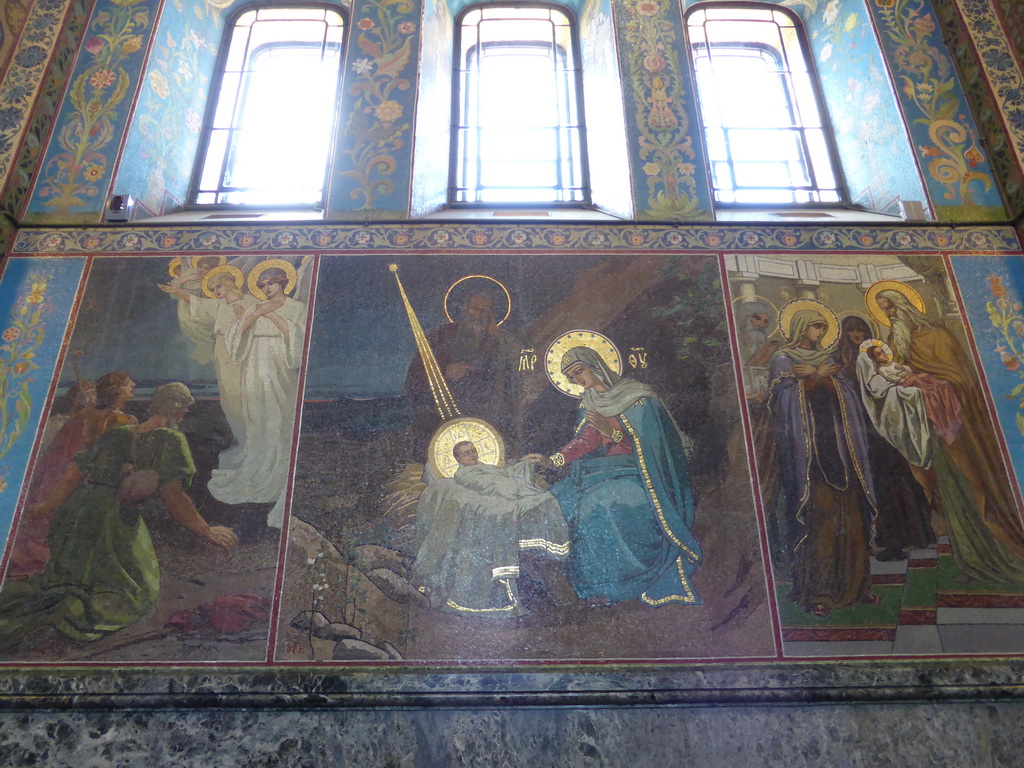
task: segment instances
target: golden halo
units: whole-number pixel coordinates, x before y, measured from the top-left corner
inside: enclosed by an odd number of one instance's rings
[[[891,326],[891,321],[877,304],[877,294],[883,290],[894,290],[904,295],[916,309],[925,313],[925,304],[919,293],[907,284],[899,281],[883,280],[874,283],[868,289],[865,295],[865,304],[869,313],[878,323],[887,328]]]
[[[216,276],[223,274],[228,274],[234,277],[235,285],[237,289],[241,290],[244,280],[243,272],[237,267],[232,265],[220,265],[212,269],[203,277],[202,284],[202,291],[205,296],[215,299],[218,298],[209,287],[209,281]]]
[[[561,369],[562,358],[569,349],[581,346],[590,348],[599,353],[610,369],[618,375],[622,373],[622,361],[618,350],[612,341],[605,336],[594,331],[577,329],[561,335],[552,342],[545,355],[545,369],[550,382],[560,391],[575,398],[582,398],[584,390],[580,385],[570,382]]]
[[[504,466],[505,446],[500,433],[486,421],[476,418],[460,417],[444,423],[434,434],[428,448],[428,461],[433,470],[440,476],[452,478],[459,466],[452,452],[457,443],[468,440],[475,444],[480,462],[496,466]]]
[[[200,260],[210,258],[218,258],[219,262],[217,266],[224,266],[227,262],[227,258],[224,254],[218,257],[200,255],[191,257],[190,263],[193,269],[198,269]]]
[[[766,298],[759,295],[755,294],[751,296],[738,296],[733,299],[734,311],[735,313],[735,306],[741,299],[745,300],[751,298],[765,302],[769,306],[774,310],[777,319],[779,315],[779,311],[775,304]],[[767,338],[771,338],[781,332],[777,324],[773,331],[769,334]]]
[[[257,285],[260,277],[265,270],[272,268],[282,269],[286,274],[288,281],[283,293],[289,294],[294,290],[297,280],[297,273],[294,265],[287,260],[273,258],[264,260],[251,269],[248,275],[247,284],[249,292],[258,299],[262,301],[267,300],[266,294]]]
[[[802,310],[812,310],[817,312],[825,318],[828,326],[820,342],[820,347],[825,350],[835,344],[839,335],[839,321],[832,309],[820,301],[809,299],[795,299],[783,306],[779,315],[779,327],[784,340],[790,341],[788,334],[790,321],[795,313]]]
[[[169,263],[167,272],[171,277],[176,279],[180,276],[182,269],[182,262],[180,257],[174,257]]]
[[[876,338],[872,338],[866,340],[859,345],[859,352],[862,353],[866,352],[873,347],[881,347],[891,358],[893,353],[889,345],[885,342]]]
[[[483,279],[491,281],[500,287],[506,295],[507,303],[507,310],[505,315],[501,320],[497,322],[498,326],[502,325],[510,315],[512,307],[511,295],[505,285],[496,279],[485,275],[468,275],[454,282],[448,289],[445,294],[443,301],[443,307],[445,315],[450,323],[455,322],[452,317],[449,311],[448,304],[449,297],[453,290],[461,283],[467,280],[474,279]]]

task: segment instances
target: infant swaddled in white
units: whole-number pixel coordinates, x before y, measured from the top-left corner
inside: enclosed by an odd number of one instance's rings
[[[556,499],[534,482],[534,463],[526,459],[504,468],[480,462],[475,445],[467,440],[454,446],[453,455],[460,465],[453,479],[441,478],[428,485],[417,504],[417,557],[414,567],[414,578],[425,587],[433,608],[470,615],[515,616],[526,612],[519,603],[516,580],[519,576],[520,551],[531,550],[561,560],[568,554],[568,525]]]

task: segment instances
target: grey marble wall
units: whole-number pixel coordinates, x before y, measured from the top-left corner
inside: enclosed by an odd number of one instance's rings
[[[565,766],[695,767],[800,766],[940,766],[944,768],[1024,765],[1020,734],[1024,732],[1024,690],[1020,666],[1011,660],[965,660],[906,663],[843,662],[581,672],[577,670],[478,672],[467,670],[339,670],[297,667],[281,670],[211,669],[204,673],[169,668],[144,670],[88,669],[24,669],[0,674],[0,766],[133,766],[195,766],[222,768],[238,766],[466,766],[487,768]]]
[[[930,766],[1020,766],[1020,735],[1024,727],[1024,703],[887,704],[792,706],[474,710],[292,711],[23,712],[0,715],[0,766],[216,766],[220,768],[270,766],[627,766],[730,766]]]

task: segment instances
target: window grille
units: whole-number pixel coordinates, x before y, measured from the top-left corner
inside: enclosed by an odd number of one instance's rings
[[[784,204],[838,203],[845,198],[829,130],[819,96],[816,77],[810,65],[803,28],[795,16],[783,9],[761,5],[725,3],[698,6],[687,12],[687,27],[715,199],[720,204]]]
[[[344,20],[338,11],[326,7],[280,6],[243,10],[226,32],[217,77],[208,107],[190,201],[197,204],[277,205],[322,207],[326,176],[337,123],[337,102],[344,38]]]
[[[578,46],[574,21],[562,9],[536,5],[489,5],[472,7],[459,16],[457,31],[453,108],[452,166],[449,201],[454,204],[585,204],[590,202],[585,156],[586,152]]]

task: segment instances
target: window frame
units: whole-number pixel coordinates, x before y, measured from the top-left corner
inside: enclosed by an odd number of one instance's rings
[[[862,207],[851,202],[825,98],[810,46],[806,26],[801,18],[788,7],[780,4],[747,0],[711,0],[697,3],[683,9],[683,24],[697,114],[701,129],[700,139],[704,152],[713,208],[726,210],[793,209],[858,209]],[[696,71],[695,51],[700,47],[706,50],[714,46],[705,40],[695,44],[690,37],[690,17],[696,12],[710,9],[748,9],[777,12],[790,19],[796,34],[797,47],[803,57],[811,92],[818,114],[826,153],[835,184],[827,190],[835,189],[838,201],[787,201],[730,202],[718,200],[718,194],[724,189],[716,186],[712,159],[708,150],[708,141]],[[806,171],[810,180],[815,183],[817,174],[802,136],[806,127],[801,121],[800,125],[785,130],[797,130],[801,135],[800,145],[808,159]],[[813,184],[806,186],[775,187],[780,191],[788,190],[794,193],[805,190],[819,195],[822,188]],[[801,105],[794,93],[787,105],[788,109],[800,112]],[[748,41],[747,47],[769,47],[757,41]],[[793,92],[791,75],[787,75],[787,90]],[[744,188],[735,185],[725,190],[733,193]],[[792,71],[787,64],[787,73]]]
[[[590,176],[579,25],[579,21],[573,10],[560,4],[536,0],[510,1],[508,2],[478,2],[468,5],[459,12],[454,21],[449,164],[446,204],[447,208],[470,209],[588,209],[593,207]],[[504,8],[536,8],[556,11],[566,18],[570,31],[571,56],[574,63],[571,86],[566,92],[575,95],[576,130],[578,134],[580,175],[577,187],[550,187],[557,194],[560,190],[579,189],[582,199],[574,201],[541,200],[527,201],[485,201],[457,200],[459,193],[471,191],[473,187],[460,187],[458,182],[461,171],[459,139],[462,128],[460,116],[463,101],[461,68],[463,19],[475,10],[491,10]],[[503,41],[492,45],[512,45],[530,41]],[[558,126],[562,130],[573,126]]]
[[[276,0],[271,2],[250,2],[232,9],[223,29],[205,109],[199,141],[193,166],[184,210],[201,211],[295,210],[300,211],[326,211],[332,167],[334,163],[341,126],[341,105],[350,32],[350,8],[322,0]],[[195,200],[202,191],[200,185],[213,130],[213,125],[225,77],[225,67],[230,54],[230,43],[238,20],[251,11],[296,8],[331,11],[342,18],[342,35],[337,84],[335,91],[333,123],[321,188],[320,203],[200,203]],[[223,163],[218,187],[222,186],[224,169]]]

